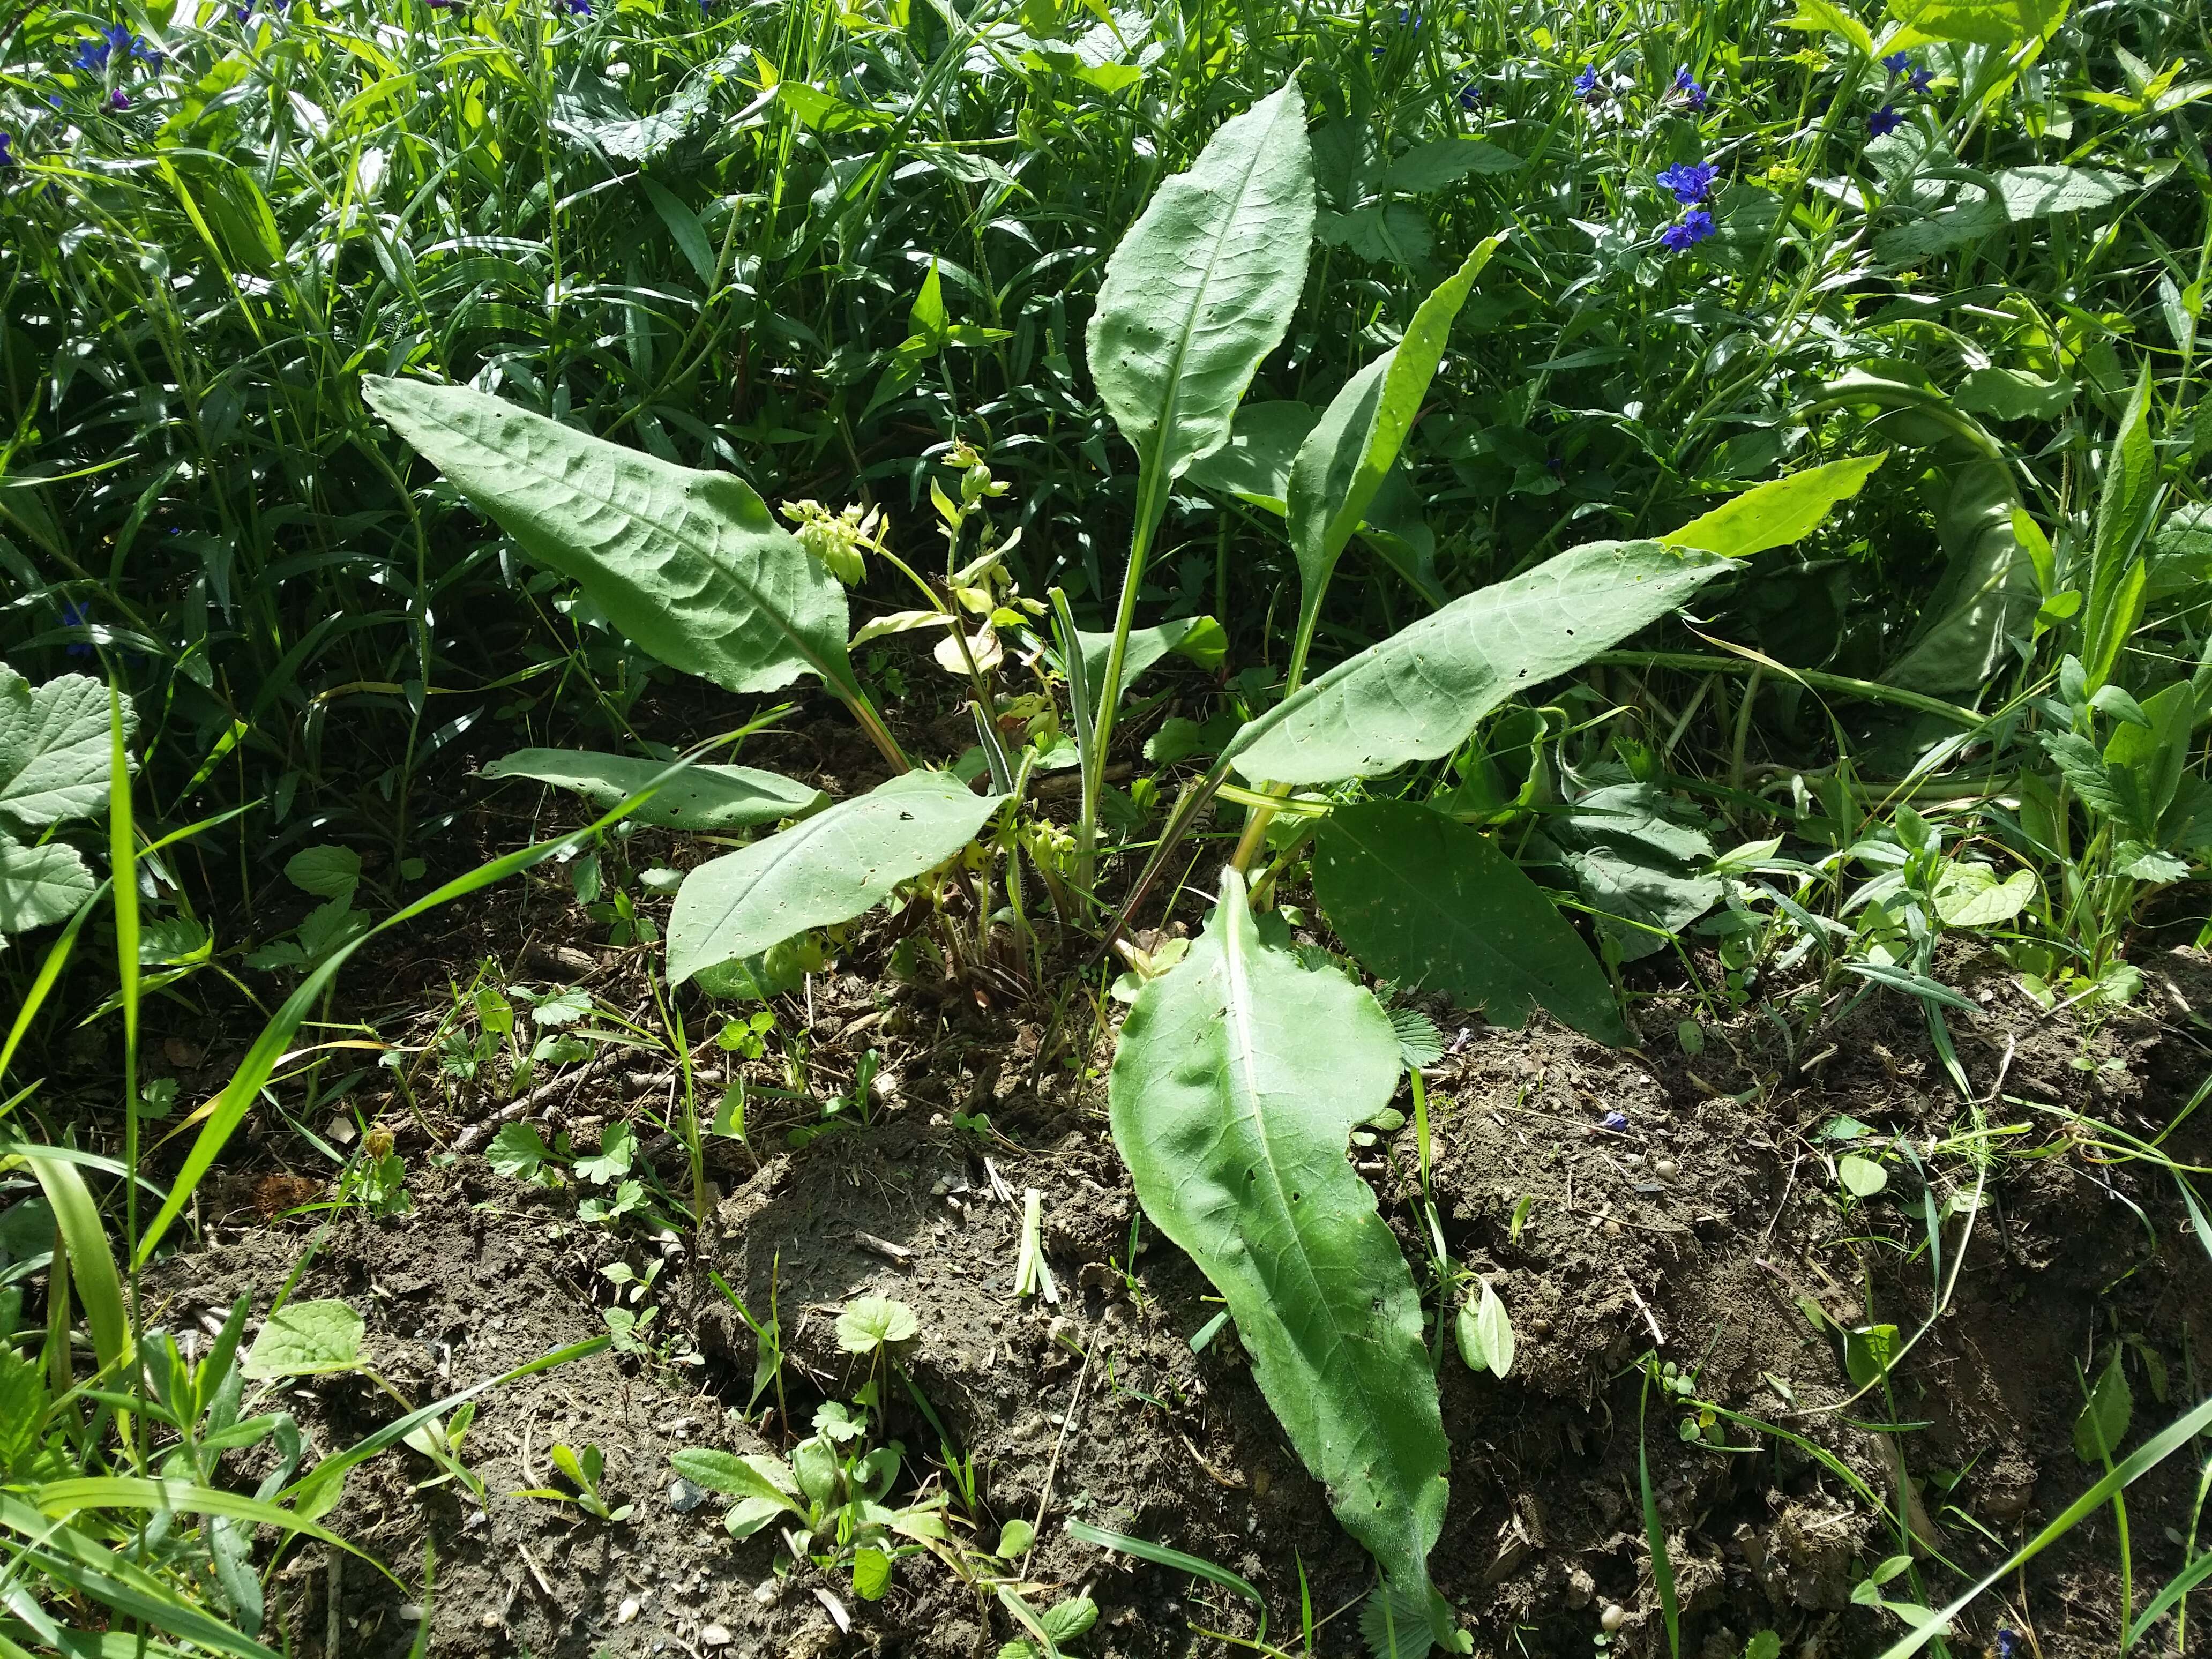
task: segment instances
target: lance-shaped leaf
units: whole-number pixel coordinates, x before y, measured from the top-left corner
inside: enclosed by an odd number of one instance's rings
[[[1466,596],[1336,666],[1243,729],[1224,752],[1245,777],[1299,785],[1381,775],[1410,762],[1441,757],[1457,745],[1481,717],[1513,693],[1531,690],[1625,639],[1673,610],[1733,562],[1697,550],[1676,550],[1648,542],[1591,544],[1559,555],[1516,578]]]
[[[1449,1460],[1431,1364],[1423,1346],[1419,1296],[1394,1236],[1377,1213],[1374,1194],[1345,1159],[1350,1131],[1388,1104],[1401,1073],[1396,1036],[1375,998],[1335,969],[1312,969],[1261,941],[1241,878],[1232,868],[1223,872],[1221,902],[1183,963],[1141,990],[1121,1032],[1109,1086],[1111,1127],[1146,1213],[1222,1292],[1262,1393],[1346,1528],[1372,1553],[1392,1585],[1422,1595],[1434,1609],[1437,1640],[1450,1640],[1450,1614],[1427,1585],[1425,1561],[1443,1525]]]
[[[1004,798],[977,795],[950,774],[921,771],[899,775],[862,796],[836,805],[780,833],[700,866],[687,874],[673,904],[668,932],[668,974],[676,984],[716,963],[754,957],[811,928],[831,926],[858,916],[889,896],[896,886],[950,859],[974,837]]]
[[[366,376],[362,390],[372,408],[540,563],[574,580],[619,630],[656,659],[737,692],[773,692],[810,671],[848,699],[860,697],[847,653],[848,612],[842,586],[771,518],[755,490],[732,474],[693,471],[582,433],[469,388]]]
[[[1233,414],[1261,361],[1282,339],[1304,285],[1314,213],[1312,161],[1302,100],[1293,82],[1220,127],[1189,171],[1167,179],[1109,260],[1088,336],[1088,361],[1103,399],[1123,435],[1138,452],[1150,489],[1161,492],[1194,460],[1227,441]]]
[[[1822,465],[1755,486],[1660,539],[1669,546],[1697,548],[1729,558],[1741,558],[1801,541],[1817,529],[1837,504],[1856,495],[1865,481],[1887,459],[1887,451],[1868,457],[1850,458]]]
[[[1299,448],[1291,467],[1285,499],[1290,536],[1303,580],[1298,640],[1308,643],[1334,568],[1394,465],[1440,362],[1454,322],[1480,273],[1503,238],[1492,237],[1477,246],[1456,272],[1424,299],[1400,343],[1361,369],[1339,392]]]
[[[1376,974],[1427,992],[1445,992],[1463,1006],[1481,1007],[1494,1024],[1519,1025],[1538,1005],[1584,1034],[1615,1046],[1632,1041],[1603,972],[1574,929],[1547,896],[1488,836],[1426,807],[1406,802],[1377,801],[1332,811],[1319,832],[1314,863],[1315,895],[1325,915],[1355,955]]]
[[[828,805],[828,797],[819,790],[772,772],[735,765],[696,764],[665,782],[631,815],[635,821],[659,826],[720,831],[750,828],[787,818],[802,818]],[[534,748],[519,750],[484,766],[482,775],[490,778],[524,777],[577,792],[603,808],[610,808],[642,790],[667,770],[669,763],[602,752]]]

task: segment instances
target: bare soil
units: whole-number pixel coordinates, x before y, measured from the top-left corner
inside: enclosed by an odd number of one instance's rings
[[[488,1395],[465,1451],[494,1496],[485,1513],[406,1450],[359,1468],[331,1522],[391,1565],[406,1589],[348,1563],[335,1648],[327,1646],[330,1575],[319,1553],[288,1562],[270,1604],[300,1654],[404,1654],[425,1602],[436,1655],[990,1655],[1018,1632],[1001,1609],[926,1553],[904,1559],[880,1602],[809,1571],[779,1578],[773,1531],[733,1543],[714,1501],[672,1487],[669,1454],[683,1445],[778,1450],[864,1378],[832,1334],[836,1310],[857,1293],[896,1297],[921,1318],[905,1368],[981,1474],[976,1538],[1041,1514],[1033,1601],[1083,1589],[1103,1611],[1078,1654],[1214,1654],[1257,1633],[1247,1605],[1173,1571],[1106,1556],[1062,1533],[1070,1515],[1208,1558],[1257,1585],[1273,1613],[1268,1638],[1295,1649],[1303,1565],[1325,1655],[1360,1652],[1355,1607],[1372,1577],[1253,1388],[1231,1331],[1191,1349],[1218,1305],[1187,1259],[1144,1233],[1106,1127],[1103,1072],[1111,1032],[1054,1026],[1051,998],[1006,979],[931,992],[884,975],[894,920],[783,1006],[827,1091],[870,1046],[886,1060],[877,1121],[783,1150],[805,1108],[755,1100],[749,1143],[712,1141],[713,1219],[698,1240],[580,1223],[574,1197],[495,1178],[480,1152],[498,1096],[386,1106],[410,1170],[411,1214],[332,1220],[294,1294],[343,1297],[367,1316],[375,1370],[420,1403],[604,1331],[610,1262],[663,1262],[653,1336],[670,1358],[605,1352]],[[2139,1006],[2095,1027],[2033,1005],[1996,960],[1955,957],[1943,969],[1984,1011],[1952,1026],[1978,1104],[1964,1109],[1934,1060],[1917,1006],[1883,991],[1801,1042],[1786,1004],[1709,1022],[1702,1053],[1681,1053],[1675,1023],[1698,1012],[1691,986],[1657,987],[1638,1007],[1645,1053],[1611,1052],[1543,1021],[1514,1030],[1438,1006],[1450,1049],[1429,1083],[1444,1244],[1505,1297],[1521,1340],[1510,1378],[1471,1374],[1446,1340],[1439,1367],[1453,1498],[1434,1572],[1486,1652],[1588,1653],[1616,1607],[1614,1652],[1666,1652],[1637,1484],[1645,1449],[1682,1606],[1685,1650],[1728,1659],[1763,1628],[1805,1656],[1876,1652],[1903,1627],[1850,1593],[1898,1536],[1879,1504],[1921,1517],[1930,1601],[1991,1566],[2093,1480],[2071,1443],[2084,1364],[2130,1341],[2137,1441],[2207,1391],[2195,1359],[2212,1340],[2212,1273],[2170,1177],[2109,1157],[2075,1112],[2148,1138],[2167,1127],[2203,1078],[2212,961],[2183,951],[2149,962]],[[1834,1326],[1921,1327],[1935,1303],[1919,1176],[1898,1162],[1885,1194],[1847,1212],[1821,1131],[1841,1114],[1926,1149],[1978,1121],[2005,1132],[1978,1212],[1942,1224],[1944,1267],[1964,1257],[1950,1306],[1881,1392],[1853,1399]],[[178,1329],[281,1284],[315,1238],[316,1217],[265,1219],[273,1178],[325,1174],[279,1123],[243,1143],[203,1209],[203,1245],[160,1268],[153,1285]],[[358,979],[416,1006],[459,966],[491,955],[546,988],[581,979],[617,1003],[637,991],[635,954],[545,941],[574,922],[544,872],[526,898],[405,939]],[[1978,1606],[1954,1652],[2012,1633],[2045,1656],[2112,1650],[2120,1554],[2106,1511]],[[599,1124],[629,1116],[669,1193],[689,1191],[687,1158],[667,1123],[675,1077],[623,1060],[532,1100],[532,1119],[589,1147]],[[2178,1567],[2200,1461],[2184,1453],[2128,1492],[2137,1604]],[[391,1397],[352,1376],[296,1387],[286,1399],[320,1449],[339,1447],[398,1413]],[[705,1277],[711,1267],[754,1308],[782,1310],[785,1409],[746,1424],[755,1345]],[[1419,1272],[1411,1127],[1352,1149]],[[553,1484],[548,1447],[600,1446],[621,1524],[513,1492]],[[1650,1352],[1696,1376],[1698,1395],[1796,1438],[1723,1422],[1698,1443],[1638,1363]],[[1042,1191],[1056,1307],[1012,1295],[1023,1191]],[[908,1493],[943,1482],[935,1429],[891,1390]],[[1972,1162],[1948,1153],[1929,1164],[1941,1197],[1973,1188]],[[2212,1152],[2203,1116],[2166,1143],[2185,1164]]]

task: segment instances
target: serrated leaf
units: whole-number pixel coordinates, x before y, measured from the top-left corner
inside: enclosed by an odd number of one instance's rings
[[[84,675],[63,675],[35,688],[5,664],[0,664],[0,822],[29,829],[106,813],[111,756],[109,690],[104,682]],[[121,699],[126,744],[137,732],[136,713],[131,698]]]
[[[1817,529],[1838,504],[1856,495],[1865,480],[1887,459],[1887,451],[1875,455],[1830,462],[1755,487],[1661,538],[1667,545],[1698,548],[1723,556],[1739,559],[1800,541]]]
[[[1261,361],[1283,337],[1303,289],[1313,221],[1312,157],[1305,131],[1304,104],[1294,82],[1221,125],[1189,171],[1165,179],[1108,262],[1087,337],[1090,368],[1102,399],[1164,505],[1165,488],[1194,460],[1227,441],[1232,416]]]
[[[742,766],[695,764],[660,785],[653,796],[630,815],[633,822],[712,832],[748,829],[787,818],[803,818],[829,805],[829,797],[818,789],[771,772]],[[518,750],[485,766],[482,775],[489,778],[524,777],[579,793],[603,809],[615,806],[667,770],[668,763],[602,752],[532,748]]]
[[[493,1137],[484,1151],[487,1163],[495,1173],[511,1179],[528,1181],[537,1178],[551,1153],[537,1128],[528,1123],[505,1124]]]
[[[678,984],[711,964],[757,956],[800,933],[849,921],[886,898],[897,885],[949,860],[978,833],[1004,798],[977,795],[950,774],[920,771],[896,776],[865,795],[838,804],[780,833],[698,866],[688,874],[672,907],[668,932],[668,974]]]
[[[1648,542],[1591,544],[1555,556],[1522,575],[1466,596],[1339,665],[1243,729],[1229,746],[1237,770],[1248,778],[1297,785],[1376,775],[1413,761],[1438,758],[1455,748],[1480,718],[1515,693],[1530,691],[1667,614],[1733,563],[1696,550],[1675,550]]]
[[[853,1584],[856,1592],[864,1601],[877,1601],[888,1591],[891,1578],[891,1560],[884,1552],[872,1546],[862,1546],[855,1553],[852,1568]]]
[[[1369,1188],[1345,1160],[1350,1131],[1389,1103],[1400,1071],[1395,1034],[1375,998],[1334,970],[1304,969],[1292,954],[1262,945],[1239,874],[1224,872],[1219,904],[1184,963],[1144,988],[1123,1028],[1109,1085],[1111,1127],[1147,1214],[1222,1292],[1261,1392],[1346,1528],[1378,1559],[1387,1579],[1438,1610],[1437,1639],[1450,1631],[1449,1613],[1429,1586],[1425,1563],[1443,1525],[1449,1459],[1412,1276]],[[1328,1066],[1310,1065],[1312,1033],[1329,1032]]]
[[[362,384],[370,406],[541,564],[574,580],[620,631],[658,660],[736,692],[773,692],[810,670],[843,696],[860,696],[847,654],[848,611],[842,586],[781,527],[748,483],[731,474],[691,471],[582,433],[471,389],[370,376]]]
[[[245,1376],[254,1381],[330,1374],[354,1370],[359,1363],[364,1326],[362,1316],[342,1301],[334,1299],[288,1304],[268,1320],[240,1364]]]
[[[1408,1068],[1432,1066],[1443,1057],[1444,1048],[1442,1031],[1429,1016],[1415,1009],[1399,1007],[1388,1010],[1394,1034],[1398,1041],[1401,1060]]]
[[[304,848],[286,862],[283,873],[293,884],[313,896],[326,900],[343,899],[349,902],[358,886],[362,866],[359,854],[346,847],[329,843]]]
[[[1888,13],[1908,29],[1928,39],[1971,43],[2004,48],[2032,38],[2044,37],[2057,27],[2068,11],[2069,0],[1888,0]]]
[[[1431,809],[1410,803],[1379,801],[1337,810],[1326,819],[1317,837],[1313,878],[1316,900],[1340,938],[1370,970],[1400,983],[1445,993],[1500,1025],[1520,1025],[1539,1005],[1578,1030],[1618,1046],[1631,1040],[1605,976],[1583,941],[1547,896],[1487,836]]]
[[[38,846],[27,846],[0,830],[0,935],[15,933],[58,922],[71,915],[98,890],[98,884],[76,848],[54,841]]]

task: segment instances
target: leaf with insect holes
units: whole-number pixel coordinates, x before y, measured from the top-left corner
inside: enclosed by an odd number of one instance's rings
[[[1462,1305],[1455,1321],[1456,1342],[1462,1359],[1471,1370],[1488,1370],[1500,1380],[1509,1374],[1516,1352],[1516,1339],[1507,1310],[1492,1285],[1485,1282],[1476,1305]]]
[[[650,825],[708,831],[742,830],[810,815],[830,804],[824,793],[772,772],[742,766],[696,763],[659,784],[653,796],[632,814],[633,821]],[[653,784],[668,769],[670,763],[608,753],[533,748],[518,750],[485,766],[482,775],[489,778],[523,777],[576,792],[605,810]]]
[[[1395,1238],[1377,1212],[1375,1193],[1346,1162],[1349,1133],[1389,1103],[1401,1074],[1396,1036],[1375,997],[1334,969],[1307,969],[1293,953],[1263,944],[1240,873],[1228,869],[1206,932],[1180,965],[1143,987],[1122,1030],[1109,1084],[1111,1127],[1146,1214],[1221,1291],[1262,1394],[1344,1525],[1376,1559],[1389,1582],[1412,1595],[1439,1641],[1456,1635],[1451,1611],[1430,1584],[1425,1563],[1443,1522],[1448,1458],[1433,1373],[1422,1341],[1420,1298]],[[1328,1065],[1311,1064],[1314,1033],[1329,1033]]]
[[[2078,1458],[2087,1464],[2098,1465],[2116,1459],[2132,1419],[2132,1393],[2123,1370],[2124,1348],[2114,1346],[2074,1425],[2073,1438]]]
[[[1837,1160],[1838,1175],[1844,1187],[1856,1198],[1868,1199],[1883,1191],[1888,1183],[1887,1173],[1881,1164],[1869,1158],[1854,1154],[1846,1154]]]
[[[876,1296],[864,1296],[845,1304],[836,1322],[836,1334],[842,1350],[856,1355],[867,1355],[890,1346],[911,1340],[920,1334],[920,1322],[911,1308],[901,1301]]]
[[[950,773],[916,771],[897,776],[861,796],[838,804],[785,830],[696,867],[687,877],[672,909],[667,944],[669,978],[676,984],[718,963],[753,957],[807,930],[850,921],[888,897],[899,884],[919,876],[957,854],[1003,804],[1004,797],[978,795]]]
[[[63,675],[33,689],[26,678],[0,663],[0,822],[29,829],[104,814],[107,802],[112,752],[109,688],[103,681],[82,675]],[[131,698],[120,700],[126,743],[137,733],[137,717]]]
[[[241,1371],[251,1381],[332,1374],[356,1369],[365,1328],[362,1316],[341,1300],[325,1300],[288,1304],[268,1319],[241,1364]]]
[[[842,695],[859,696],[847,652],[848,612],[842,586],[775,520],[752,488],[733,474],[693,471],[590,435],[477,391],[369,375],[362,386],[370,407],[521,545],[533,561],[576,582],[621,634],[658,660],[735,692],[774,692],[810,671]]]
[[[1698,550],[1677,550],[1647,542],[1590,544],[1560,554],[1519,576],[1467,595],[1335,666],[1242,729],[1226,751],[1246,778],[1304,785],[1378,775],[1411,762],[1439,758],[1458,746],[1481,717],[1516,694],[1530,692],[1674,611],[1707,582],[1736,566]]]
[[[1109,258],[1087,332],[1088,362],[1099,394],[1122,435],[1137,453],[1152,491],[1161,492],[1194,461],[1228,440],[1231,418],[1261,362],[1284,337],[1304,288],[1314,216],[1312,157],[1303,101],[1294,81],[1218,128],[1188,171],[1166,179]]]
[[[57,841],[30,847],[0,830],[0,935],[19,933],[55,923],[72,915],[99,890],[97,882],[75,848]]]

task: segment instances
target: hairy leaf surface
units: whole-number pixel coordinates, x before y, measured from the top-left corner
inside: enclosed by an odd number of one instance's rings
[[[772,692],[811,671],[842,694],[859,695],[847,654],[848,614],[843,590],[824,567],[774,522],[760,496],[735,475],[693,471],[582,433],[471,389],[367,376],[362,389],[372,408],[517,541],[535,561],[574,580],[617,628],[656,659],[737,692]]]
[[[106,810],[112,754],[108,687],[102,680],[79,674],[63,675],[34,688],[21,675],[0,663],[0,821],[35,828],[63,821],[101,815]],[[127,696],[123,704],[125,740],[136,734],[136,714]]]
[[[1261,1389],[1346,1528],[1375,1555],[1391,1584],[1424,1593],[1447,1640],[1450,1615],[1427,1586],[1425,1559],[1443,1525],[1449,1457],[1413,1279],[1370,1188],[1345,1161],[1350,1131],[1389,1103],[1400,1074],[1397,1039],[1378,1002],[1337,970],[1305,969],[1291,953],[1262,945],[1238,873],[1224,871],[1220,903],[1184,963],[1144,988],[1123,1027],[1109,1087],[1112,1130],[1147,1214],[1223,1293]]]
[[[1297,305],[1306,270],[1314,211],[1312,160],[1302,100],[1293,82],[1220,127],[1190,171],[1169,178],[1118,246],[1108,264],[1088,336],[1090,368],[1108,410],[1139,457],[1155,489],[1163,489],[1194,460],[1227,441],[1232,416],[1261,361],[1279,342]]]
[[[1647,542],[1590,544],[1556,556],[1522,575],[1464,597],[1334,667],[1243,729],[1229,747],[1237,770],[1248,778],[1300,785],[1380,775],[1409,762],[1437,758],[1452,750],[1481,717],[1516,691],[1530,690],[1665,616],[1732,563],[1715,555]]]
[[[831,926],[858,916],[889,896],[895,887],[953,856],[981,828],[1004,798],[978,796],[950,774],[919,771],[896,776],[866,794],[845,801],[775,835],[698,866],[686,876],[672,909],[668,935],[668,974],[677,984],[714,963],[754,957],[811,928]]]

